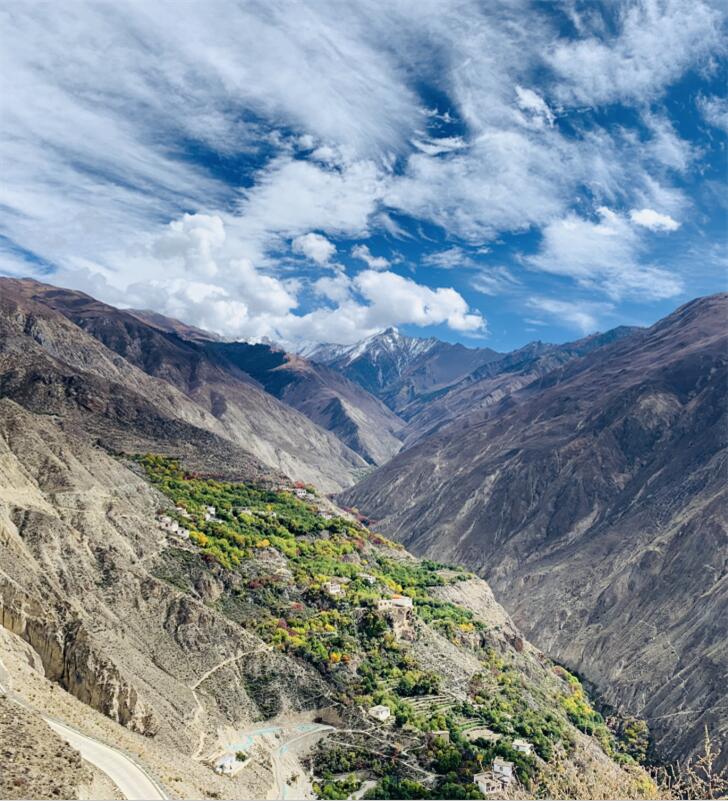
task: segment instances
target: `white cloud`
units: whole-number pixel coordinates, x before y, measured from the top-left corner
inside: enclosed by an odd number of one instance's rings
[[[668,215],[660,213],[652,209],[644,208],[640,210],[634,209],[630,211],[630,219],[636,224],[647,228],[654,231],[676,231],[681,224]]]
[[[573,301],[562,300],[539,296],[533,296],[527,299],[526,304],[529,308],[543,313],[553,318],[558,322],[576,330],[585,335],[593,333],[599,329],[600,325],[599,321],[601,317],[610,313],[614,308],[612,304],[606,303],[598,303],[581,300]],[[528,319],[527,322],[539,325],[540,321]]]
[[[428,254],[422,258],[422,263],[442,269],[455,269],[465,267],[472,268],[474,263],[470,256],[460,247],[455,246],[441,251],[436,251]]]
[[[390,264],[387,258],[380,256],[374,256],[371,252],[368,246],[362,244],[353,246],[351,253],[353,257],[362,261],[371,269],[376,270],[384,270],[388,268]]]
[[[543,231],[543,239],[539,252],[526,261],[529,266],[548,272],[573,278],[580,286],[599,289],[614,299],[630,295],[642,298],[658,299],[672,297],[682,290],[682,279],[667,270],[641,262],[640,257],[643,246],[639,234],[626,218],[604,207],[597,209],[598,220],[589,220],[572,214],[548,224]]]
[[[336,251],[335,245],[322,235],[311,232],[300,236],[293,239],[291,246],[294,253],[301,254],[321,265],[327,264]]]
[[[384,326],[392,324],[392,319],[397,319],[401,323],[412,323],[418,325],[429,325],[445,323],[451,328],[458,331],[478,331],[484,328],[484,320],[479,313],[469,311],[467,303],[458,292],[451,288],[443,288],[431,289],[392,272],[379,272],[367,270],[355,276],[354,282],[359,292],[371,305],[371,320],[375,325]]]
[[[706,121],[711,125],[728,133],[728,99],[722,97],[712,96],[699,96],[697,103],[698,107]]]
[[[186,271],[194,275],[198,273],[211,278],[217,274],[218,268],[214,256],[225,241],[225,233],[223,221],[219,216],[199,214],[193,215],[185,214],[181,219],[171,222],[167,230],[153,245],[153,254],[163,260],[181,258]]]
[[[412,144],[420,151],[430,156],[435,156],[443,153],[447,153],[467,147],[467,144],[463,138],[459,137],[441,137],[433,139],[413,139]]]
[[[470,283],[471,287],[476,291],[489,296],[494,296],[508,292],[512,292],[520,287],[521,283],[506,266],[501,266],[482,268],[479,273],[474,276]]]
[[[618,30],[617,34],[610,37],[600,26],[589,35],[576,41],[558,41],[547,60],[561,79],[555,84],[554,93],[562,102],[574,104],[603,104],[618,101],[640,103],[657,97],[691,65],[704,59],[716,48],[720,47],[722,14],[718,6],[698,0],[644,0],[614,7]]]
[[[318,279],[313,286],[315,293],[324,297],[336,303],[343,303],[351,298],[352,289],[349,277],[343,272],[338,272],[333,276],[325,276]]]
[[[548,125],[553,126],[555,117],[551,109],[542,96],[533,90],[516,85],[517,104],[522,111],[526,112],[530,121],[538,126]]]

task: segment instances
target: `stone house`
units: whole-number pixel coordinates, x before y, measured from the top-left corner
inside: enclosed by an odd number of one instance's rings
[[[513,763],[496,756],[493,762],[492,771],[494,777],[505,784],[509,784],[513,779]]]
[[[322,585],[325,592],[332,597],[343,597],[345,594],[344,586],[348,583],[348,579],[340,578],[327,581]]]
[[[388,720],[391,716],[391,712],[389,707],[385,705],[378,705],[371,707],[368,711],[369,716],[380,722],[384,722]]]
[[[487,796],[496,794],[502,792],[503,785],[499,780],[495,779],[491,771],[485,771],[474,775],[473,780],[483,795]]]
[[[408,640],[413,640],[415,636],[413,603],[411,598],[404,596],[396,595],[387,599],[380,599],[377,604],[377,611],[388,619],[392,627],[394,635],[397,639]]]
[[[513,748],[517,751],[526,755],[531,755],[533,752],[533,745],[527,741],[522,739],[515,739],[512,744]]]

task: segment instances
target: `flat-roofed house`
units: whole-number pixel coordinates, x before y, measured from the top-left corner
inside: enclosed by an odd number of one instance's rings
[[[369,716],[380,722],[384,722],[391,717],[391,712],[389,707],[385,705],[378,705],[371,707],[368,711]]]
[[[533,745],[529,742],[523,739],[515,739],[512,744],[514,750],[527,755],[531,755],[533,752]]]
[[[502,782],[494,778],[492,771],[485,771],[474,775],[473,780],[483,795],[487,796],[496,794],[502,792],[503,786]]]
[[[388,619],[392,626],[393,632],[397,639],[408,640],[413,640],[415,636],[413,603],[411,597],[395,595],[390,598],[380,599],[377,604],[377,610],[381,613]]]
[[[509,784],[513,779],[513,763],[496,756],[493,762],[492,771],[494,777],[505,784]]]

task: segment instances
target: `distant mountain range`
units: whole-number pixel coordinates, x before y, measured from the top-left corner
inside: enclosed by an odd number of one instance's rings
[[[522,631],[544,652],[581,673],[610,706],[648,719],[661,756],[683,758],[698,751],[706,724],[718,740],[728,735],[725,688],[728,677],[728,536],[726,524],[726,431],[728,294],[695,300],[648,329],[622,327],[564,344],[531,343],[509,354],[408,336],[391,328],[352,346],[315,345],[293,355],[274,345],[223,341],[213,334],[152,312],[116,309],[81,293],[26,280],[0,279],[0,400],[12,424],[5,433],[8,443],[23,441],[13,452],[52,487],[57,466],[44,445],[37,461],[30,451],[46,434],[18,437],[18,427],[38,420],[38,432],[57,429],[66,462],[76,442],[91,464],[94,448],[111,454],[156,453],[181,459],[188,471],[220,478],[280,482],[306,481],[354,508],[418,554],[463,564],[488,580]]]
[[[433,394],[456,383],[485,363],[500,356],[489,348],[471,349],[458,344],[450,344],[434,338],[423,339],[401,335],[394,327],[351,346],[320,345],[306,349],[302,354],[312,361],[330,366],[381,399],[394,411],[406,418],[408,406],[422,397]]]

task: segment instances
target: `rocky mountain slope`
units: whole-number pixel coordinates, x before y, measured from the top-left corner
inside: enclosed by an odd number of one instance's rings
[[[496,352],[487,348],[471,349],[458,344],[451,344],[432,338],[426,339],[404,336],[394,327],[351,346],[319,345],[305,350],[303,354],[312,361],[328,365],[383,400],[397,414],[414,401],[423,397],[432,397],[445,388],[456,383],[474,370],[499,356]]]
[[[206,350],[255,379],[268,392],[304,414],[323,428],[335,434],[340,440],[371,464],[383,464],[401,449],[399,434],[405,423],[377,398],[333,369],[307,360],[266,344],[224,343],[207,346]]]
[[[726,419],[728,295],[718,295],[691,302],[643,333],[626,337],[572,361],[472,416],[466,415],[399,455],[343,496],[344,501],[380,521],[382,527],[417,553],[464,563],[486,578],[529,638],[555,658],[572,667],[594,684],[607,703],[648,719],[661,755],[682,758],[698,749],[707,725],[718,742],[727,740],[728,708],[724,689],[728,680],[728,547],[726,503]]]
[[[536,341],[484,364],[457,382],[440,390],[432,396],[422,396],[409,403],[400,413],[407,421],[407,426],[401,433],[407,448],[462,415],[468,415],[471,422],[478,413],[496,404],[509,395],[530,384],[540,377],[600,347],[628,336],[637,336],[641,329],[622,326],[605,333],[595,334],[573,342],[557,345]]]
[[[206,343],[191,342],[149,325],[130,314],[98,302],[85,295],[26,280],[0,279],[0,387],[3,394],[36,411],[59,415],[126,451],[131,447],[130,436],[136,442],[133,449],[182,450],[204,460],[208,456],[219,464],[257,463],[262,471],[273,469],[330,491],[350,485],[368,463],[333,434],[265,391],[250,375],[205,351]]]
[[[154,313],[121,310],[99,302],[81,293],[32,282],[20,282],[27,297],[60,313],[136,367],[175,386],[212,414],[222,425],[228,437],[246,447],[266,463],[307,480],[317,480],[310,466],[303,473],[299,461],[311,459],[330,484],[337,468],[342,484],[350,483],[355,471],[369,463],[382,464],[402,447],[396,433],[403,423],[373,396],[327,367],[310,364],[271,346],[221,342],[208,333]],[[290,410],[297,409],[319,426],[336,436],[325,435]],[[310,442],[305,450],[302,446],[304,436]],[[284,401],[282,406],[269,395]],[[343,449],[336,439],[348,447]]]
[[[591,707],[579,683],[526,643],[481,580],[437,564],[420,562],[310,493],[302,499],[272,483],[228,482],[190,473],[168,458],[112,456],[82,432],[65,430],[53,416],[33,413],[6,398],[0,402],[0,620],[4,665],[14,692],[77,729],[134,755],[171,794],[181,797],[282,797],[287,783],[300,798],[314,793],[299,757],[284,756],[279,742],[262,732],[279,732],[284,742],[322,739],[311,760],[314,783],[334,794],[342,781],[357,784],[347,755],[357,753],[357,769],[389,791],[416,786],[436,797],[474,791],[472,774],[498,755],[512,758],[524,795],[555,790],[583,797],[644,797],[655,789],[628,755],[633,744],[617,742]],[[233,776],[217,775],[211,768],[223,754],[245,754]],[[400,593],[412,606],[401,619],[380,605]],[[379,724],[364,711],[377,702],[392,709],[391,720]],[[513,750],[513,738],[527,735],[536,750],[532,757]],[[163,514],[187,527],[185,534],[166,526]],[[434,728],[447,730],[447,737],[427,734]],[[466,737],[476,726],[483,735]]]

